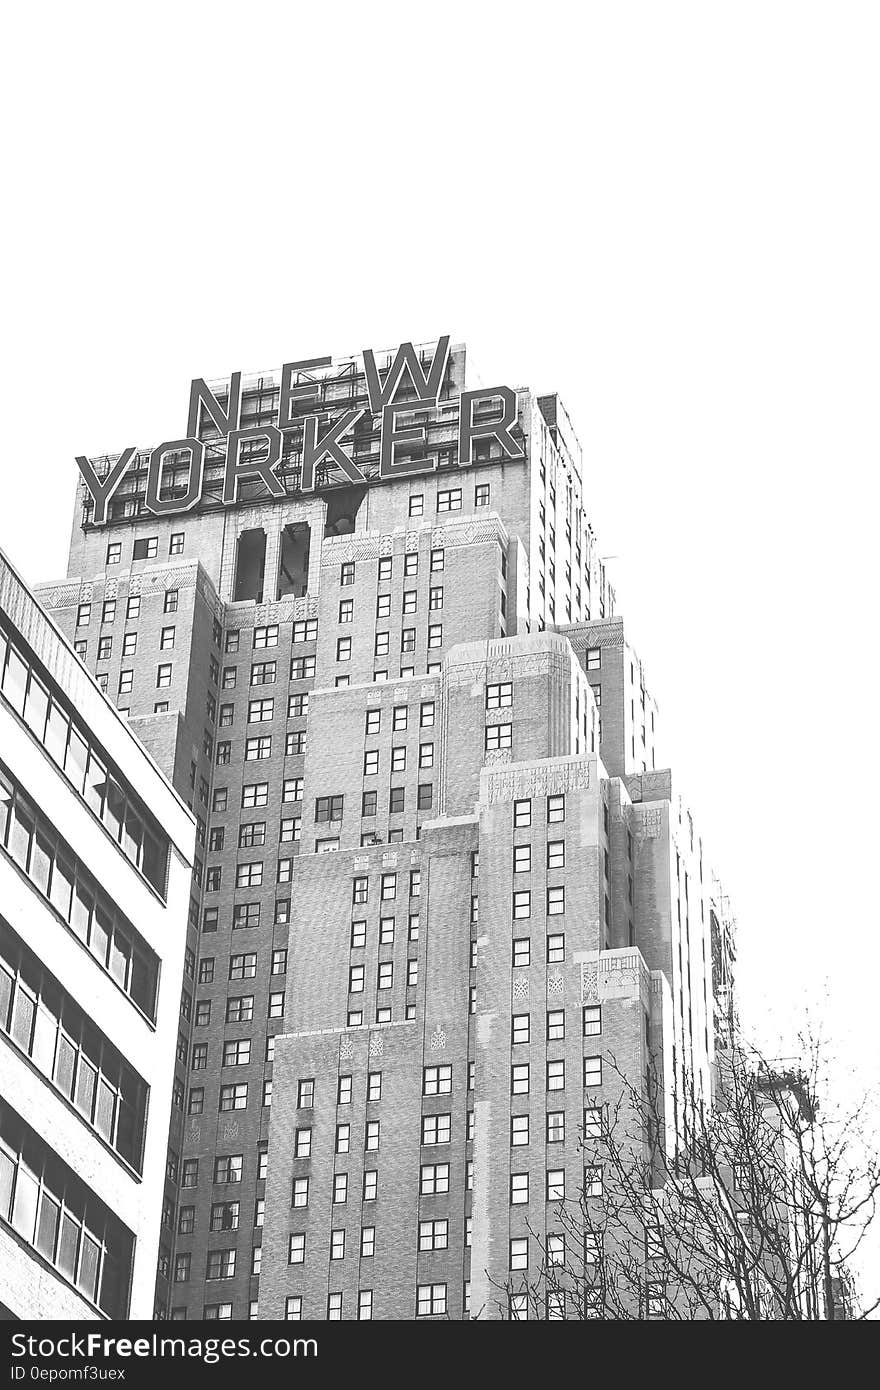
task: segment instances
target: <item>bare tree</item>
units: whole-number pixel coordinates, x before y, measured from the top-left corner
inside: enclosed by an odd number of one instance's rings
[[[719,1059],[715,1099],[710,1106],[695,1092],[679,1098],[679,1136],[670,1143],[663,1092],[652,1074],[635,1086],[610,1057],[607,1065],[619,1084],[617,1096],[580,1135],[585,1179],[576,1199],[560,1202],[545,1230],[530,1230],[532,1246],[541,1253],[537,1270],[514,1272],[495,1291],[501,1317],[801,1320],[868,1317],[880,1304],[880,1295],[855,1308],[850,1268],[875,1220],[880,1189],[880,1158],[872,1130],[877,1110],[871,1095],[848,1109],[837,1104],[827,1078],[821,1042],[806,1035],[798,1061],[774,1064],[741,1043]]]

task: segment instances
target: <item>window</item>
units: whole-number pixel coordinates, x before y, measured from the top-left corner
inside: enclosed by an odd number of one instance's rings
[[[497,725],[487,725],[485,731],[485,750],[489,752],[512,749],[512,724],[499,724]]]
[[[122,670],[119,675],[118,690],[119,695],[132,693],[133,687],[133,670]]]
[[[414,577],[418,575],[419,561],[419,557],[417,552],[407,552],[404,557],[404,577]]]
[[[565,938],[564,934],[549,934],[546,939],[546,957],[548,963],[560,963],[564,961],[565,957]]]
[[[106,566],[120,564],[121,558],[122,547],[120,542],[112,542],[107,545],[106,560]]]
[[[378,578],[379,582],[387,581],[392,578],[392,557],[383,557],[379,559],[378,568]]]
[[[364,1147],[366,1151],[374,1151],[379,1149],[380,1143],[380,1120],[371,1120],[367,1122],[365,1132],[365,1142]]]
[[[565,1065],[564,1060],[552,1060],[547,1062],[546,1077],[546,1087],[548,1091],[564,1090],[565,1082]]]
[[[603,1170],[601,1165],[587,1165],[584,1169],[584,1197],[601,1197],[603,1193]]]
[[[260,886],[262,882],[263,865],[261,861],[245,863],[239,863],[236,867],[236,888]]]
[[[340,586],[346,586],[353,585],[355,581],[355,563],[351,561],[342,563],[340,570]]]
[[[586,656],[586,664],[588,670],[596,670],[601,668],[601,648],[592,647],[587,649]]]
[[[512,1035],[511,1040],[513,1045],[522,1044],[528,1044],[530,1040],[530,1014],[518,1014],[512,1016]]]
[[[278,640],[279,628],[277,624],[260,626],[255,627],[253,637],[253,649],[261,649],[278,645]]]
[[[531,868],[531,848],[529,844],[523,845],[515,845],[513,855],[513,873],[523,873],[530,872]]]
[[[380,619],[391,617],[391,594],[381,594],[377,596],[376,611],[376,617]]]
[[[373,1290],[360,1290],[358,1296],[358,1320],[372,1320],[373,1298]]]
[[[175,644],[175,634],[176,630],[174,626],[168,626],[161,629],[160,638],[160,649],[164,650],[173,648]]]
[[[430,1164],[422,1165],[420,1171],[420,1195],[435,1195],[449,1192],[449,1180],[450,1166],[447,1162],[443,1164]]]
[[[282,784],[282,800],[285,802],[294,802],[302,800],[303,782],[303,777],[295,777],[293,778],[285,778]]]
[[[593,1036],[601,1033],[601,1005],[591,1005],[583,1007],[583,1036]]]
[[[531,803],[530,799],[514,800],[514,828],[527,828],[531,826]]]
[[[589,1106],[584,1109],[583,1132],[585,1138],[601,1138],[603,1131],[603,1112],[601,1106]]]
[[[423,1068],[423,1095],[427,1096],[441,1094],[449,1094],[452,1090],[452,1067],[450,1063],[445,1065],[427,1066]]]
[[[291,1233],[289,1237],[288,1264],[304,1264],[306,1236],[303,1231],[302,1233]],[[291,1317],[290,1306],[292,1302],[298,1305],[296,1317],[301,1316],[301,1298],[295,1299],[287,1298],[288,1311],[286,1316]]]
[[[171,686],[172,672],[172,666],[169,662],[168,664],[160,664],[157,668],[157,675],[156,684],[157,688],[165,688]]]
[[[489,684],[486,688],[486,695],[485,706],[487,710],[512,707],[513,701],[513,688],[511,682],[496,684]]]
[[[489,506],[490,496],[490,485],[486,483],[482,484],[476,484],[474,492],[474,503],[475,507]]]
[[[556,1041],[563,1040],[565,1036],[565,1014],[564,1010],[547,1010],[547,1026],[546,1035],[548,1041]]]
[[[422,1117],[422,1132],[421,1141],[423,1145],[435,1145],[449,1143],[451,1139],[451,1113],[427,1115]]]
[[[127,621],[133,621],[138,619],[140,615],[140,607],[141,601],[140,596],[134,596],[127,599],[126,612],[126,617]],[[108,622],[114,621],[116,609],[115,601],[110,600],[105,602],[104,609],[103,621]]]
[[[243,810],[268,805],[268,782],[259,784],[246,784],[242,787],[241,806]]]
[[[461,509],[462,493],[461,487],[447,490],[438,490],[436,507],[437,513],[448,512]]]
[[[529,1145],[530,1125],[529,1116],[526,1114],[511,1117],[511,1138],[510,1142],[512,1147],[525,1146]]]
[[[547,823],[558,823],[564,821],[565,815],[565,796],[561,794],[559,795],[551,795],[547,797]]]
[[[409,517],[415,517],[422,516],[424,512],[424,494],[418,494],[409,496]]]
[[[512,896],[512,914],[514,919],[521,919],[530,917],[530,890],[515,890]]]
[[[584,1087],[596,1087],[602,1085],[602,1058],[599,1056],[590,1056],[584,1058],[583,1067],[583,1081]]]
[[[347,1202],[348,1177],[347,1173],[336,1173],[333,1179],[333,1195],[332,1200],[334,1204],[343,1204]]]
[[[351,658],[352,644],[352,639],[348,637],[337,639],[336,648],[336,661],[349,661]]]
[[[528,1238],[511,1238],[509,1244],[509,1268],[513,1271],[524,1270],[528,1268]]]
[[[338,621],[341,625],[353,622],[353,598],[340,601],[338,609]]]
[[[235,954],[230,957],[229,966],[229,979],[234,980],[248,978],[254,978],[256,974],[256,966],[257,958],[255,952]]]
[[[433,624],[428,626],[428,636],[427,645],[429,649],[438,648],[442,645],[442,624]]]
[[[511,1066],[511,1094],[515,1095],[520,1094],[527,1094],[529,1091],[529,1063],[522,1063]]]
[[[512,963],[514,967],[526,967],[530,965],[530,940],[527,938],[519,938],[513,940],[512,947]]]
[[[330,1256],[330,1260],[343,1259],[345,1255],[345,1229],[335,1229],[331,1231]]]
[[[447,1286],[444,1282],[436,1284],[420,1284],[417,1288],[417,1299],[416,1312],[417,1316],[430,1316],[447,1314]]]
[[[271,735],[263,735],[246,739],[245,746],[245,760],[265,760],[271,758],[271,748],[272,742]]]
[[[247,1083],[237,1083],[220,1086],[219,1112],[224,1112],[243,1109],[247,1107],[248,1088]]]
[[[547,915],[562,915],[565,910],[565,890],[563,886],[547,887]]]
[[[315,807],[315,822],[325,822],[338,821],[342,819],[343,814],[344,798],[341,794],[316,798]]]
[[[274,710],[274,698],[272,698],[250,700],[248,704],[248,722],[262,722],[269,721],[273,718]]]
[[[529,1200],[529,1173],[515,1173],[510,1175],[510,1205],[527,1204]]]
[[[134,561],[155,558],[158,553],[158,537],[153,537],[136,539],[134,543],[133,554]]]

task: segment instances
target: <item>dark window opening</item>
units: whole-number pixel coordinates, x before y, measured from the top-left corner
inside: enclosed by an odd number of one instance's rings
[[[282,600],[285,596],[302,597],[307,593],[310,543],[310,527],[304,523],[293,523],[284,527],[281,536],[280,556],[277,591],[277,598]]]
[[[262,603],[264,578],[266,546],[266,534],[261,528],[243,531],[238,538],[233,602],[252,600]]]

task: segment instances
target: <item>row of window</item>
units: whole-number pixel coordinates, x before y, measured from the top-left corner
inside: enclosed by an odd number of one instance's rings
[[[273,660],[252,662],[248,681],[251,686],[259,686],[274,683],[277,677],[277,662]],[[314,655],[292,658],[289,667],[289,677],[291,681],[314,678],[316,670],[316,659]],[[236,687],[238,668],[232,665],[223,667],[221,684],[223,689],[232,689]],[[306,695],[302,714],[308,712]]]
[[[417,629],[412,627],[402,629],[400,651],[404,653],[412,653],[416,651]],[[374,650],[374,657],[382,657],[390,655],[390,632],[375,633]],[[339,637],[336,643],[336,661],[342,662],[351,660],[353,639],[349,637]],[[427,633],[427,648],[432,649],[441,647],[443,642],[443,631],[442,624],[428,624]]]
[[[436,513],[442,513],[460,510],[462,505],[462,487],[438,490],[436,497]],[[486,483],[475,484],[474,491],[474,507],[490,506],[490,484]],[[424,515],[424,494],[411,494],[409,498],[409,509],[408,513],[410,517],[420,517]]]
[[[547,869],[565,869],[565,840],[548,840],[546,844],[545,865]],[[518,844],[513,847],[513,874],[531,873],[532,865],[532,846],[528,844]]]
[[[546,891],[546,898],[545,907],[546,915],[563,915],[565,911],[565,886],[547,886]],[[512,915],[514,919],[523,919],[531,917],[531,890],[514,890],[512,896]]]
[[[379,557],[377,576],[380,583],[392,580],[394,569],[394,556]],[[419,553],[408,552],[402,557],[404,578],[415,577],[419,571]],[[429,572],[434,573],[442,572],[445,568],[445,550],[441,548],[434,548],[430,550],[429,563]],[[355,584],[355,561],[342,562],[340,572],[340,585],[343,587]]]
[[[382,710],[378,708],[371,708],[366,711],[365,718],[365,736],[377,735],[381,732],[382,722]],[[419,728],[434,727],[436,715],[436,706],[433,700],[420,701],[419,712]],[[392,710],[392,732],[401,732],[407,730],[409,721],[408,706],[404,705],[395,705]]]
[[[96,962],[105,970],[148,1017],[155,1020],[159,970],[158,958],[140,937],[133,926],[46,819],[25,796],[4,765],[0,764],[0,845],[90,951]]]
[[[546,1014],[546,1041],[561,1041],[566,1037],[565,1020],[565,1009],[547,1009]],[[601,1005],[587,1005],[582,1008],[582,1023],[583,1037],[600,1035],[602,1026]],[[531,1021],[531,1014],[514,1014],[511,1023],[512,1044],[530,1043]]]
[[[0,917],[0,1028],[65,1098],[71,1102],[82,1117],[128,1163],[140,1172],[148,1090],[147,1085],[79,1008],[6,923]]]
[[[125,1318],[128,1307],[128,1289],[134,1242],[131,1234],[82,1182],[5,1103],[0,1103],[0,1220],[9,1224],[21,1239],[30,1246],[70,1284],[111,1318]]]
[[[158,558],[159,537],[154,536],[135,539],[132,557],[135,561]],[[121,564],[122,552],[122,542],[108,542],[106,554],[106,566]],[[172,533],[169,540],[168,555],[177,556],[183,554],[185,549],[185,533]]]
[[[546,1201],[566,1201],[566,1173],[564,1168],[545,1170],[544,1196]],[[582,1196],[589,1198],[601,1198],[604,1193],[604,1181],[602,1165],[590,1164],[584,1166]],[[510,1206],[529,1204],[531,1187],[529,1171],[510,1174],[509,1196]]]
[[[101,615],[101,624],[113,624],[117,618],[118,604],[117,599],[107,599],[102,602]],[[165,589],[163,596],[163,610],[165,614],[176,613],[179,607],[179,589]],[[132,595],[126,600],[125,613],[126,621],[137,621],[141,613],[141,595]],[[94,606],[90,601],[78,604],[76,622],[77,628],[90,625]]]
[[[517,1063],[512,1065],[510,1070],[511,1078],[510,1089],[512,1095],[528,1094],[530,1090],[531,1063]],[[583,1088],[601,1087],[603,1083],[602,1056],[588,1056],[583,1058]],[[565,1088],[565,1059],[547,1061],[546,1068],[545,1086],[547,1091],[557,1091]],[[515,1043],[523,1040],[514,1038]]]
[[[138,648],[138,632],[125,632],[122,639],[122,658],[136,656]],[[111,660],[113,648],[113,637],[109,635],[103,635],[98,639],[97,662]],[[161,651],[175,648],[176,627],[172,625],[161,628],[159,646]],[[84,658],[87,651],[79,653]]]
[[[155,819],[133,792],[129,790],[110,761],[99,750],[86,730],[60,700],[54,689],[39,675],[28,655],[17,646],[10,635],[0,626],[0,690],[15,712],[21,717],[79,795],[101,821],[128,858],[164,899],[169,855],[169,841]]]
[[[230,956],[228,964],[228,979],[233,980],[257,977],[257,952],[252,953],[238,953]],[[215,979],[216,957],[204,957],[199,960],[198,971],[198,984],[213,984]],[[287,969],[287,948],[272,948],[270,974],[285,974]],[[184,990],[182,1012],[187,1019],[191,1012],[191,1002],[187,1006],[188,994]]]

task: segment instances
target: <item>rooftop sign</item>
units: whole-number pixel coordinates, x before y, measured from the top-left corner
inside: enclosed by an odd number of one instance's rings
[[[161,442],[149,454],[145,506],[155,516],[190,511],[202,500],[207,446],[198,433],[210,421],[225,442],[222,505],[235,505],[242,480],[260,480],[269,499],[290,495],[277,474],[287,432],[302,433],[298,491],[315,492],[323,466],[334,465],[342,484],[364,484],[374,480],[366,476],[343,444],[366,414],[380,419],[379,481],[431,471],[436,465],[430,458],[402,457],[403,446],[426,446],[427,423],[405,424],[398,418],[411,411],[437,410],[449,356],[449,336],[439,339],[429,364],[423,364],[411,341],[401,344],[382,381],[373,351],[365,349],[362,361],[369,406],[311,413],[296,413],[297,403],[316,398],[319,382],[299,379],[304,372],[332,365],[330,357],[287,363],[282,367],[276,422],[241,427],[241,372],[233,373],[224,405],[201,378],[191,383],[186,437]],[[478,440],[496,440],[504,460],[522,460],[523,450],[511,431],[516,422],[516,395],[509,386],[459,392],[457,465],[466,467],[473,462],[473,445]],[[128,446],[105,475],[100,477],[88,457],[77,456],[77,466],[94,501],[93,524],[101,525],[107,522],[109,505],[137,455],[136,446]],[[164,460],[172,455],[175,466],[188,458],[188,479],[183,495],[162,496]],[[475,419],[480,403],[500,406],[500,413],[489,419]],[[394,400],[399,387],[406,378],[415,392],[403,401]]]

